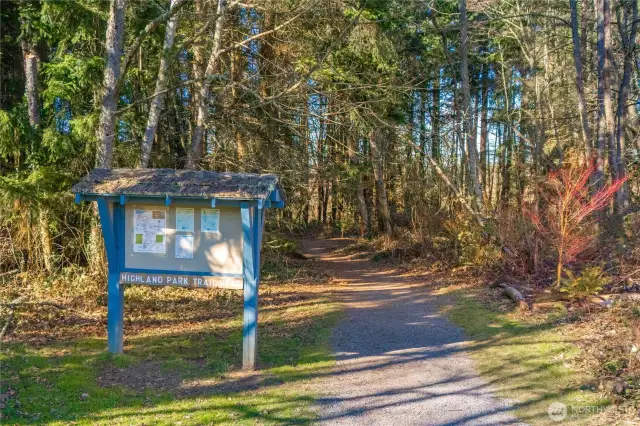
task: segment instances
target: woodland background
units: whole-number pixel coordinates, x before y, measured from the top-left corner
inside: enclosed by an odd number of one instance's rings
[[[135,413],[178,402],[194,412],[200,401],[159,395],[152,404],[121,389],[106,388],[97,380],[124,361],[145,372],[152,353],[166,356],[164,372],[193,371],[216,378],[233,370],[241,349],[236,336],[243,297],[236,293],[136,286],[127,289],[127,354],[112,365],[103,358],[106,310],[105,260],[99,223],[92,205],[74,203],[71,186],[95,167],[162,167],[279,174],[287,195],[287,208],[268,213],[263,248],[261,307],[262,364],[266,367],[291,366],[296,378],[305,367],[304,351],[323,354],[328,346],[323,339],[337,319],[329,271],[321,271],[297,252],[295,238],[334,235],[357,237],[353,251],[371,251],[373,260],[400,262],[427,283],[458,288],[453,317],[478,344],[476,362],[509,399],[518,399],[544,422],[550,401],[590,394],[630,409],[624,415],[636,421],[640,396],[640,210],[640,69],[638,0],[0,0],[0,315],[4,382],[0,384],[0,405],[11,419],[74,421],[122,407],[136,407]],[[208,415],[236,410],[214,394]],[[263,404],[240,393],[238,406]],[[281,389],[266,405],[283,406]],[[595,424],[615,424],[610,417]],[[519,302],[505,301],[504,292]]]
[[[0,272],[72,276],[104,273],[100,230],[91,205],[74,205],[70,186],[94,167],[167,167],[280,174],[288,196],[288,208],[269,217],[269,230],[294,231],[326,228],[367,237],[383,236],[393,255],[400,249],[452,265],[480,265],[550,284],[556,272],[559,281],[567,264],[570,273],[589,265],[605,265],[596,273],[620,275],[626,259],[634,260],[635,215],[640,197],[640,56],[638,52],[638,2],[633,0],[334,1],[296,0],[250,1],[217,0],[3,1],[0,5]]]

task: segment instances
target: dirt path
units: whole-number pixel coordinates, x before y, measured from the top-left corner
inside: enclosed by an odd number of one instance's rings
[[[424,284],[416,283],[372,262],[335,254],[335,249],[346,244],[344,240],[304,241],[303,248],[308,255],[318,257],[336,278],[346,283],[338,295],[346,309],[346,317],[332,333],[332,345],[337,361],[334,371],[328,376],[317,380],[312,386],[323,396],[316,405],[321,424],[334,425],[487,425],[520,424],[511,413],[509,405],[493,396],[486,382],[478,376],[469,357],[462,348],[465,338],[461,330],[449,322],[440,312],[441,301]]]

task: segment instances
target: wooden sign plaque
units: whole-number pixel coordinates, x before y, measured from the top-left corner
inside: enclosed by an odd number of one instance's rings
[[[176,286],[192,288],[217,288],[243,290],[243,278],[206,276],[199,276],[172,274],[140,273],[120,272],[120,283],[125,284],[138,284],[156,286]]]

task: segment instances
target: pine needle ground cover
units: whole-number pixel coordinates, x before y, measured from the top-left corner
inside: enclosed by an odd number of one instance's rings
[[[279,264],[278,279],[263,282],[260,293],[259,372],[245,373],[239,370],[242,356],[242,294],[238,292],[168,288],[130,287],[125,292],[125,354],[116,356],[106,353],[105,316],[99,310],[84,321],[69,319],[70,314],[52,313],[24,313],[17,318],[16,333],[2,346],[0,402],[3,424],[80,424],[129,425],[156,424],[163,425],[307,423],[315,417],[310,407],[315,398],[303,385],[305,379],[322,374],[333,366],[328,345],[328,333],[341,314],[331,298],[331,286],[327,284],[327,277],[306,268],[266,260],[265,276],[275,276],[270,264]],[[46,340],[47,328],[56,339]]]

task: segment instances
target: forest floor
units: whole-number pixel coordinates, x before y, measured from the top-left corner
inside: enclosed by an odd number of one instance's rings
[[[240,371],[242,355],[242,292],[134,286],[125,289],[125,328],[124,355],[106,354],[106,311],[102,305],[94,309],[62,311],[50,306],[20,310],[0,353],[0,424],[175,425],[234,424],[306,424],[316,416],[310,408],[316,396],[296,384],[329,369],[333,363],[328,345],[329,332],[339,319],[340,311],[332,296],[334,289],[329,276],[321,272],[317,262],[280,256],[275,261],[265,255],[260,293],[259,370],[253,374]]]
[[[594,387],[593,377],[578,363],[584,331],[565,321],[564,313],[555,310],[526,314],[516,312],[490,292],[471,271],[438,272],[401,269],[392,263],[373,261],[347,239],[303,241],[303,248],[310,260],[265,257],[260,295],[259,372],[240,372],[242,297],[237,292],[135,287],[126,289],[125,355],[112,356],[105,353],[104,310],[80,318],[46,307],[18,315],[16,327],[2,346],[0,396],[1,424],[183,424],[303,424],[318,421],[325,424],[557,424],[547,415],[550,404],[557,401],[567,406],[567,417],[562,424],[621,424],[626,418],[608,409],[608,400]]]

